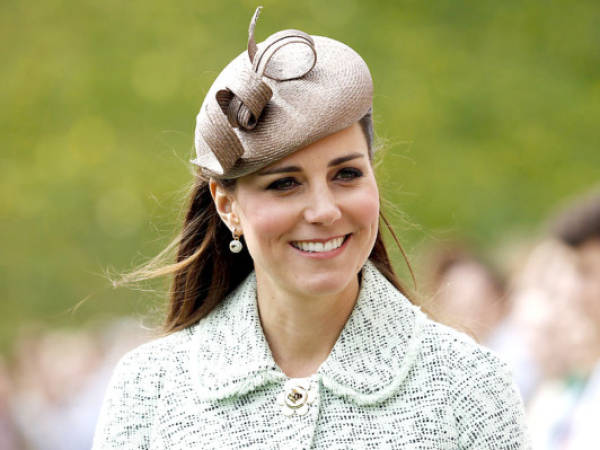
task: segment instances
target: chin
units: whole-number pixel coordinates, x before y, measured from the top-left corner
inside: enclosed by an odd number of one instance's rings
[[[357,274],[346,269],[342,271],[327,271],[299,276],[294,280],[294,284],[297,291],[306,296],[327,296],[339,294],[350,287],[353,282],[357,279]]]

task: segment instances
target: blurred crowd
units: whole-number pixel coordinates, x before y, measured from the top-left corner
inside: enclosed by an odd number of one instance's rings
[[[43,450],[77,450],[90,449],[96,422],[106,387],[118,359],[126,352],[148,339],[149,335],[138,322],[125,317],[96,328],[42,331],[28,329],[17,339],[10,364],[0,359],[0,450],[38,449]]]
[[[428,284],[431,308],[438,319],[469,333],[481,343],[498,353],[510,366],[524,401],[534,450],[583,450],[599,448],[594,433],[600,417],[600,191],[596,191],[571,203],[550,220],[545,231],[522,249],[510,268],[501,271],[463,246],[457,245],[432,251],[427,264],[429,269]]]
[[[427,308],[439,320],[470,334],[479,342],[499,354],[510,366],[526,406],[527,418],[535,450],[580,450],[597,448],[593,434],[600,415],[600,190],[569,204],[551,220],[545,231],[520,248],[510,267],[499,268],[464,245],[458,244],[440,246],[428,252],[421,271],[426,282],[424,296]],[[122,319],[95,330],[57,330],[40,333],[29,331],[17,339],[10,363],[0,358],[0,449],[90,449],[96,420],[106,386],[117,360],[127,351],[150,337],[150,333],[132,319]]]

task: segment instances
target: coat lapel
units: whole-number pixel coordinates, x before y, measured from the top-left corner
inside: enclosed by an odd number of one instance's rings
[[[354,308],[332,351],[317,372],[324,386],[337,395],[347,398],[361,405],[379,403],[398,391],[412,366],[419,350],[425,316],[413,305],[368,261],[364,266],[360,293]],[[275,363],[261,327],[256,300],[256,279],[254,272],[206,317],[191,328],[193,338],[190,365],[190,371],[201,399],[208,401],[243,395],[264,385],[288,379]]]
[[[196,383],[198,394],[202,400],[214,400],[243,395],[267,383],[285,379],[285,374],[276,366],[262,330],[256,303],[256,276],[252,272],[242,283],[207,316],[192,328],[193,339],[191,357],[191,374]]]
[[[367,262],[363,268],[363,276],[360,293],[353,311],[331,353],[319,370],[323,384],[334,393],[348,398],[361,405],[375,404],[385,400],[398,390],[413,365],[419,351],[421,342],[421,333],[426,319],[424,314],[398,291],[371,263]]]

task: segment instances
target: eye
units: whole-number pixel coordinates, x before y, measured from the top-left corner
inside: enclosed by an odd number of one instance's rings
[[[343,168],[337,172],[336,177],[338,179],[344,180],[344,181],[362,177],[363,176],[363,172],[359,169],[353,168],[347,167],[349,168]]]
[[[275,190],[284,191],[292,189],[298,185],[299,185],[295,178],[291,177],[287,177],[278,179],[273,182],[267,186],[267,190]]]

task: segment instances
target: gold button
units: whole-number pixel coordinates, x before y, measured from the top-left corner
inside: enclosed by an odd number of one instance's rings
[[[307,413],[310,405],[313,403],[316,397],[316,393],[309,378],[302,379],[290,379],[284,386],[283,391],[279,394],[277,399],[279,404],[282,408],[282,413],[287,416],[291,416],[295,414],[299,415],[303,415]]]

